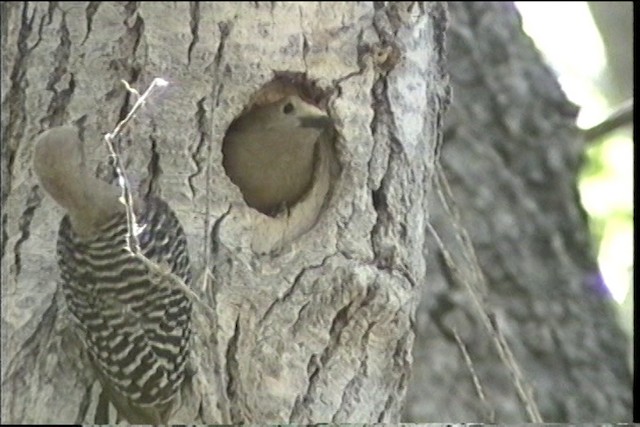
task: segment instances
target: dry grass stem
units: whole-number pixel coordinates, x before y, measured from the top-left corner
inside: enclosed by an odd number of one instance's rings
[[[453,334],[458,345],[463,355],[464,359],[473,381],[474,387],[479,397],[487,412],[488,418],[488,422],[493,423],[495,422],[495,412],[491,406],[488,402],[484,393],[480,380],[475,371],[473,364],[466,347],[462,341],[460,337],[455,328],[453,328]]]
[[[464,285],[468,291],[480,315],[482,321],[490,335],[500,358],[508,370],[513,381],[518,396],[526,410],[530,421],[536,423],[543,423],[537,404],[533,397],[532,388],[526,380],[514,357],[506,340],[499,327],[495,315],[490,311],[480,289],[487,289],[486,282],[481,270],[469,235],[461,225],[459,212],[455,208],[450,188],[440,164],[436,163],[437,173],[434,187],[444,208],[452,219],[458,241],[462,246],[462,253],[465,263],[468,268],[465,272],[458,268],[451,255],[430,222],[428,222],[427,226],[443,254],[444,260],[451,271],[456,281]]]

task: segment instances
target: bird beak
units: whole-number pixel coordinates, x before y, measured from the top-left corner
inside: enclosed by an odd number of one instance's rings
[[[303,116],[299,118],[300,127],[305,128],[313,128],[324,129],[329,127],[333,124],[333,120],[329,116],[323,115],[319,115],[315,116]]]

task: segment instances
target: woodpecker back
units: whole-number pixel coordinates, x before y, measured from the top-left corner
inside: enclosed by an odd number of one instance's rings
[[[146,266],[126,250],[127,223],[124,212],[107,221],[90,239],[83,239],[75,233],[67,215],[61,222],[57,249],[58,261],[62,273],[64,294],[71,313],[77,318],[89,355],[105,386],[109,391],[116,407],[130,422],[151,422],[134,414],[127,414],[131,409],[121,408],[117,401],[123,398],[131,404],[142,409],[166,405],[176,396],[183,381],[190,334],[191,303],[185,295],[156,274],[151,274]],[[141,252],[151,260],[167,267],[188,284],[192,281],[185,235],[175,215],[164,201],[152,198],[143,203],[137,219],[143,230],[138,236]]]

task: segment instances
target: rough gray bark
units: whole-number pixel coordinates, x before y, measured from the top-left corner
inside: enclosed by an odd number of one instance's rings
[[[577,195],[576,179],[585,147],[575,125],[576,107],[570,104],[528,37],[522,32],[520,19],[513,5],[480,2],[449,4],[450,24],[447,34],[447,64],[452,86],[452,105],[446,116],[441,160],[461,216],[461,225],[468,230],[488,285],[487,306],[495,315],[533,389],[545,422],[632,421],[631,377],[626,360],[626,339],[616,322],[611,299],[606,295],[590,241],[586,218]],[[510,376],[495,351],[464,286],[454,282],[433,239],[429,239],[427,263],[428,281],[418,313],[413,375],[404,414],[404,421],[489,421],[492,409],[501,423],[527,421]],[[429,198],[430,220],[452,254],[460,254],[451,218],[436,199]],[[464,341],[488,400],[484,406],[473,388],[472,379],[453,335],[454,327]]]
[[[123,140],[129,171],[142,188],[161,195],[175,209],[189,237],[190,249],[204,300],[213,311],[197,306],[193,362],[198,370],[176,422],[398,422],[411,368],[412,320],[426,273],[424,254],[428,191],[441,115],[449,98],[441,54],[446,17],[442,4],[198,3],[2,3],[2,30],[2,422],[92,422],[99,389],[72,334],[58,287],[54,245],[62,211],[39,187],[30,169],[33,139],[47,127],[74,123],[90,146],[88,160],[102,178],[111,176],[101,135],[111,130],[131,107],[134,98],[123,89],[120,79],[143,91],[155,77],[166,77],[171,86],[156,93],[129,127]],[[311,221],[305,208],[291,213],[291,218],[270,218],[246,207],[238,190],[225,175],[220,151],[225,129],[272,77],[275,72],[304,73],[325,93],[329,112],[335,120],[335,153],[340,173],[325,176],[319,188],[334,180],[327,200],[319,189],[306,206],[320,217]]]

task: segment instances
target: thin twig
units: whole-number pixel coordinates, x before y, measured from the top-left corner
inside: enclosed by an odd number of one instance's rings
[[[114,159],[116,172],[118,176],[118,183],[122,190],[120,202],[124,204],[127,218],[128,234],[126,249],[134,255],[139,253],[139,243],[137,236],[142,230],[137,223],[133,207],[133,197],[130,188],[130,184],[126,174],[126,170],[122,161],[115,148],[114,141],[119,135],[126,124],[134,117],[136,112],[143,105],[154,89],[158,86],[166,86],[168,83],[163,79],[159,78],[155,78],[149,87],[142,96],[125,81],[122,81],[128,91],[137,97],[136,103],[126,117],[118,123],[112,132],[108,133],[104,136],[105,141],[111,156]]]
[[[134,209],[133,197],[125,166],[114,145],[114,140],[121,132],[145,102],[155,88],[165,86],[168,84],[164,79],[159,78],[155,78],[147,90],[141,95],[126,82],[123,82],[128,91],[136,96],[137,100],[131,110],[124,119],[117,124],[113,131],[105,135],[105,141],[109,150],[110,154],[114,158],[116,172],[118,176],[118,183],[122,190],[120,201],[125,207],[127,222],[127,244],[126,249],[135,257],[145,264],[150,271],[168,279],[173,286],[181,291],[193,301],[211,310],[208,306],[201,301],[199,296],[176,275],[167,268],[163,268],[149,259],[141,252],[138,236],[145,226],[139,226],[136,219]]]

